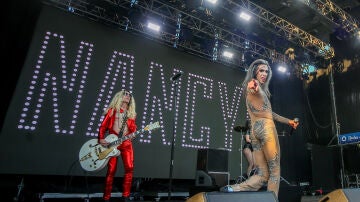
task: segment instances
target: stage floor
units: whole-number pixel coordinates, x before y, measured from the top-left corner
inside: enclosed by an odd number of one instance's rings
[[[89,202],[97,202],[101,201],[103,186],[103,177],[98,177],[94,178],[90,177],[86,179],[84,177],[52,176],[25,176],[21,187],[22,176],[12,176],[2,175],[0,182],[1,201],[41,202],[58,202],[62,201],[71,202],[78,202],[82,201]],[[168,184],[169,180],[165,179],[153,179],[149,180],[139,179],[134,179],[132,190],[132,201],[166,201],[179,202],[184,201],[196,194],[202,192],[208,192],[219,191],[219,187],[215,186],[208,187],[206,186],[195,186],[195,180],[174,179],[170,200],[168,200]],[[280,185],[279,198],[279,202],[299,202],[303,201],[310,202],[313,197],[306,196],[302,199],[303,192],[299,186],[290,186],[282,181]],[[121,178],[116,178],[114,182],[113,196],[117,198],[121,197]],[[18,200],[15,199],[19,196]]]

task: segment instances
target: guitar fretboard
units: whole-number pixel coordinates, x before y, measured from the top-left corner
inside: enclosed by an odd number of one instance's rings
[[[117,140],[110,143],[108,147],[110,147],[121,144],[123,141],[134,138],[134,137],[140,133],[144,132],[146,130],[142,129],[140,130],[139,130],[133,133],[122,137],[117,139]]]

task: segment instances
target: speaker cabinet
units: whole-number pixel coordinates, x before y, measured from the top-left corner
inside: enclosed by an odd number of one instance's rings
[[[197,161],[197,170],[202,170],[206,172],[228,172],[228,152],[227,150],[213,149],[200,149],[198,150]]]
[[[360,200],[360,188],[353,188],[351,189],[338,189],[334,191],[331,192],[320,199],[319,202],[359,202]]]
[[[312,185],[315,187],[322,187],[323,190],[334,190],[340,187],[340,166],[341,164],[339,160],[339,148],[332,148],[325,146],[317,145],[313,145],[312,148]]]
[[[205,172],[201,170],[197,170],[199,171],[196,171],[195,178],[195,185],[198,186],[213,186],[214,184],[214,183],[210,175],[209,175]]]
[[[220,187],[225,186],[229,184],[229,179],[230,175],[229,172],[209,172],[207,173],[201,170],[197,170],[199,171],[196,171],[195,180],[195,185],[198,186],[216,186]]]
[[[233,192],[229,193],[217,192],[202,192],[193,196],[186,201],[187,202],[232,202],[236,201],[267,202],[278,202],[277,198],[276,197],[273,192]]]
[[[215,183],[215,185],[220,187],[225,186],[229,184],[230,173],[228,172],[208,172],[208,173],[211,177]]]

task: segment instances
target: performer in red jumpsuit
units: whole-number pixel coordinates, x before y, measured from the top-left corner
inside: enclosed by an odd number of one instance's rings
[[[135,105],[135,101],[130,92],[125,90],[122,90],[116,93],[108,107],[104,113],[105,116],[103,120],[99,129],[98,138],[100,145],[106,146],[110,143],[106,141],[106,131],[110,134],[115,134],[119,136],[124,136],[133,133],[137,127],[135,122],[136,114]],[[125,201],[129,200],[133,175],[134,164],[133,149],[132,143],[130,139],[128,139],[121,143],[117,148],[121,152],[121,156],[123,163],[124,167],[124,171],[122,196],[122,200]],[[117,167],[117,162],[118,158],[116,157],[110,157],[108,164],[108,168],[105,181],[105,187],[103,197],[104,201],[109,201],[111,196],[114,175],[115,175]]]

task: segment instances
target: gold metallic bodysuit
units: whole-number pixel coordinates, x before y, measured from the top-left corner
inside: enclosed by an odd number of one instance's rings
[[[282,123],[288,124],[289,120],[273,112],[272,111],[269,99],[261,88],[257,92],[251,93],[247,91],[246,101],[247,109],[251,119],[251,135],[252,145],[254,150],[253,153],[255,161],[255,165],[257,168],[257,172],[245,181],[239,184],[234,184],[229,186],[235,191],[257,191],[264,185],[267,183],[267,190],[274,192],[276,196],[278,195],[280,180],[280,147],[277,132],[275,127],[274,120],[278,121]]]

